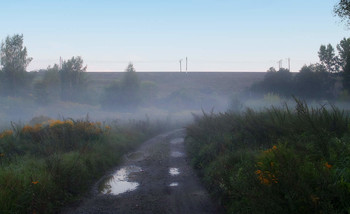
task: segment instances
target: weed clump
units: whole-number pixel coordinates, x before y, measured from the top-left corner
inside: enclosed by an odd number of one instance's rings
[[[242,113],[234,112],[214,114],[205,112],[202,117],[196,116],[193,124],[187,127],[186,145],[192,160],[192,164],[196,167],[204,182],[212,194],[225,208],[228,213],[277,213],[281,212],[294,213],[347,213],[350,208],[350,172],[349,168],[350,146],[349,115],[333,106],[329,109],[322,105],[318,108],[309,108],[305,102],[296,100],[297,104],[294,110],[286,106],[282,108],[271,108],[258,112],[248,109]]]

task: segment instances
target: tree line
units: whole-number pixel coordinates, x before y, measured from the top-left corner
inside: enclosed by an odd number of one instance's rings
[[[89,94],[88,79],[86,74],[87,66],[84,66],[84,60],[79,56],[64,60],[61,66],[57,65],[50,66],[46,69],[42,69],[37,72],[27,72],[27,67],[32,60],[32,58],[28,56],[26,47],[23,44],[23,35],[16,34],[12,36],[7,36],[4,42],[2,42],[0,53],[1,58],[0,77],[0,95],[4,97],[15,97],[32,99],[37,103],[41,105],[46,105],[58,100],[66,102],[91,103],[91,94]],[[156,85],[152,82],[141,82],[137,76],[136,71],[131,63],[126,67],[126,71],[121,79],[115,81],[104,89],[98,101],[104,108],[131,108],[148,101],[154,96]],[[42,73],[42,79],[34,79],[38,73]]]
[[[304,65],[298,73],[294,74],[287,69],[281,68],[277,71],[274,67],[270,68],[262,81],[254,84],[250,89],[250,91],[259,94],[273,93],[285,97],[295,96],[307,99],[335,99],[339,94],[350,92],[350,38],[345,38],[340,41],[340,43],[336,45],[337,53],[336,53],[335,49],[331,44],[325,45],[321,45],[318,52],[319,62],[314,64]]]

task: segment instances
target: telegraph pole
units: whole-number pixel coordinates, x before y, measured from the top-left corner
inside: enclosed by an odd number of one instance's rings
[[[277,62],[279,67],[279,71],[281,69],[282,65],[282,59]]]
[[[182,72],[182,60],[184,59],[180,59],[179,61],[180,65],[180,72]]]

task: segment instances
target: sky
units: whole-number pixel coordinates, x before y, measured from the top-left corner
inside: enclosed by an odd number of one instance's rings
[[[58,63],[60,58],[67,60],[74,56],[81,56],[89,71],[123,71],[131,61],[137,71],[180,71],[180,59],[182,59],[182,71],[186,69],[186,56],[188,60],[187,67],[189,71],[265,71],[272,67],[278,68],[278,61],[282,60],[282,67],[288,68],[288,57],[291,63],[291,71],[296,72],[304,65],[318,62],[318,52],[320,45],[329,43],[336,46],[342,38],[349,36],[350,31],[340,19],[333,14],[333,8],[338,0],[146,0],[100,0],[96,1],[82,0],[0,0],[1,9],[0,16],[0,40],[4,41],[6,37],[16,34],[24,34],[24,44],[33,60],[28,67],[28,71],[43,69]]]

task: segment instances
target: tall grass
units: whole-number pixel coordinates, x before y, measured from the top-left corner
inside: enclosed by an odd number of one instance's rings
[[[311,108],[304,102],[296,100],[296,107],[291,109],[287,106],[280,108],[272,107],[259,112],[249,109],[241,113],[230,112],[217,114],[205,113],[200,117],[196,116],[193,124],[187,127],[186,145],[193,163],[198,170],[208,188],[215,198],[219,200],[229,213],[276,213],[280,212],[295,213],[350,213],[350,138],[349,114],[332,106],[321,106],[317,108]]]
[[[97,122],[91,122],[88,118],[83,120],[51,120],[31,125],[20,126],[13,124],[12,129],[0,133],[0,213],[55,213],[64,205],[76,199],[89,189],[90,185],[108,170],[119,162],[123,154],[134,148],[142,141],[165,128],[164,124],[154,124],[149,121],[132,121],[126,124],[113,123],[108,125]]]

